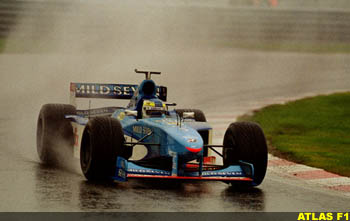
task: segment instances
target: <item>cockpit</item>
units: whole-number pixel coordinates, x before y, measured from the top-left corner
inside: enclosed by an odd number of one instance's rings
[[[162,101],[156,100],[145,100],[143,101],[142,112],[142,116],[143,118],[160,117],[167,113],[166,105],[161,102]]]

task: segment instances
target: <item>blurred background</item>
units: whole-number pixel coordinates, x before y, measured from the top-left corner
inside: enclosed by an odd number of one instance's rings
[[[134,68],[154,70],[169,74],[156,79],[159,84],[181,83],[187,95],[186,99],[176,97],[179,87],[170,88],[170,100],[175,98],[186,104],[193,102],[204,103],[203,94],[214,99],[218,96],[224,97],[229,91],[213,92],[218,87],[207,83],[212,79],[219,80],[219,83],[234,82],[234,87],[240,87],[236,82],[251,80],[250,87],[266,87],[259,79],[267,79],[269,73],[279,73],[279,83],[285,79],[289,86],[300,89],[301,82],[312,72],[314,82],[305,88],[316,87],[315,82],[327,75],[345,71],[347,66],[343,56],[350,51],[350,2],[345,0],[219,0],[149,0],[140,2],[136,0],[121,1],[111,0],[0,0],[0,50],[4,53],[1,74],[4,92],[15,90],[10,86],[16,83],[16,91],[28,103],[28,96],[42,98],[42,90],[54,100],[67,103],[67,96],[61,96],[63,91],[68,91],[69,81],[132,83],[140,81],[140,77],[133,73]],[[270,86],[265,89],[275,94],[274,87]],[[6,103],[9,97],[3,96],[2,107]],[[205,85],[209,90],[204,93],[201,87]],[[267,52],[282,52],[273,54]],[[319,72],[317,78],[314,72]],[[244,88],[238,88],[242,93]]]
[[[230,46],[248,48],[278,49],[301,50],[306,49],[315,51],[344,50],[349,50],[350,32],[349,34],[350,2],[346,0],[223,0],[218,1],[210,0],[151,0],[140,2],[134,0],[128,1],[98,1],[88,0],[84,1],[76,0],[71,1],[61,0],[0,0],[0,25],[1,49],[6,44],[9,51],[43,52],[74,51],[94,52],[98,51],[113,52],[122,48],[133,49],[137,46],[145,47],[144,42],[148,44],[149,48],[164,48],[165,45],[180,49],[197,46],[220,45],[224,47]],[[4,43],[10,35],[13,42]]]

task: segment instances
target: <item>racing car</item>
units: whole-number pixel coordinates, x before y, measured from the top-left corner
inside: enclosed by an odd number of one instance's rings
[[[130,84],[70,83],[70,104],[44,104],[40,111],[37,123],[37,151],[41,161],[48,164],[58,164],[63,160],[80,159],[81,170],[87,180],[107,180],[126,181],[130,179],[203,180],[222,181],[226,183],[254,186],[261,184],[265,176],[267,165],[267,146],[265,136],[259,125],[249,122],[235,122],[230,124],[225,132],[222,145],[212,144],[213,127],[206,122],[206,118],[203,112],[197,109],[175,109],[176,103],[167,103],[167,87],[157,85],[150,77],[161,72],[139,71],[136,68],[135,73],[144,74],[146,78],[138,85]],[[126,107],[111,106],[84,110],[77,109],[76,98],[130,99]],[[141,146],[147,149],[146,154],[139,159],[133,159],[133,153]],[[221,163],[217,163],[216,157],[222,157]]]

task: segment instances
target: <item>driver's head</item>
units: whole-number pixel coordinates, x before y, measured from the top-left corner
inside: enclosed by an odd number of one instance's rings
[[[166,113],[166,108],[165,104],[158,100],[154,101],[150,100],[144,100],[143,103],[142,112],[143,118],[156,117],[160,117],[164,114]]]

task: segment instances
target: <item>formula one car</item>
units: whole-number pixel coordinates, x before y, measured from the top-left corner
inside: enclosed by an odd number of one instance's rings
[[[160,74],[160,72],[151,72],[134,70],[138,73],[146,74],[146,78],[140,85],[120,84],[70,83],[70,105],[62,104],[47,104],[42,107],[39,115],[37,127],[37,150],[40,158],[44,163],[55,164],[74,157],[79,158],[82,171],[88,180],[110,180],[125,181],[132,178],[145,179],[209,180],[222,181],[227,183],[257,186],[263,181],[267,166],[267,147],[265,137],[261,128],[256,123],[242,122],[231,123],[224,134],[223,145],[212,145],[212,128],[206,121],[206,117],[202,111],[195,109],[170,109],[176,103],[166,103],[167,97],[167,88],[163,86],[157,86],[151,78],[151,74]],[[127,107],[108,107],[84,110],[76,110],[76,98],[98,98],[131,99]],[[147,148],[147,154],[139,160],[132,160],[133,151],[141,146]],[[215,162],[213,154],[223,158],[221,164]]]

